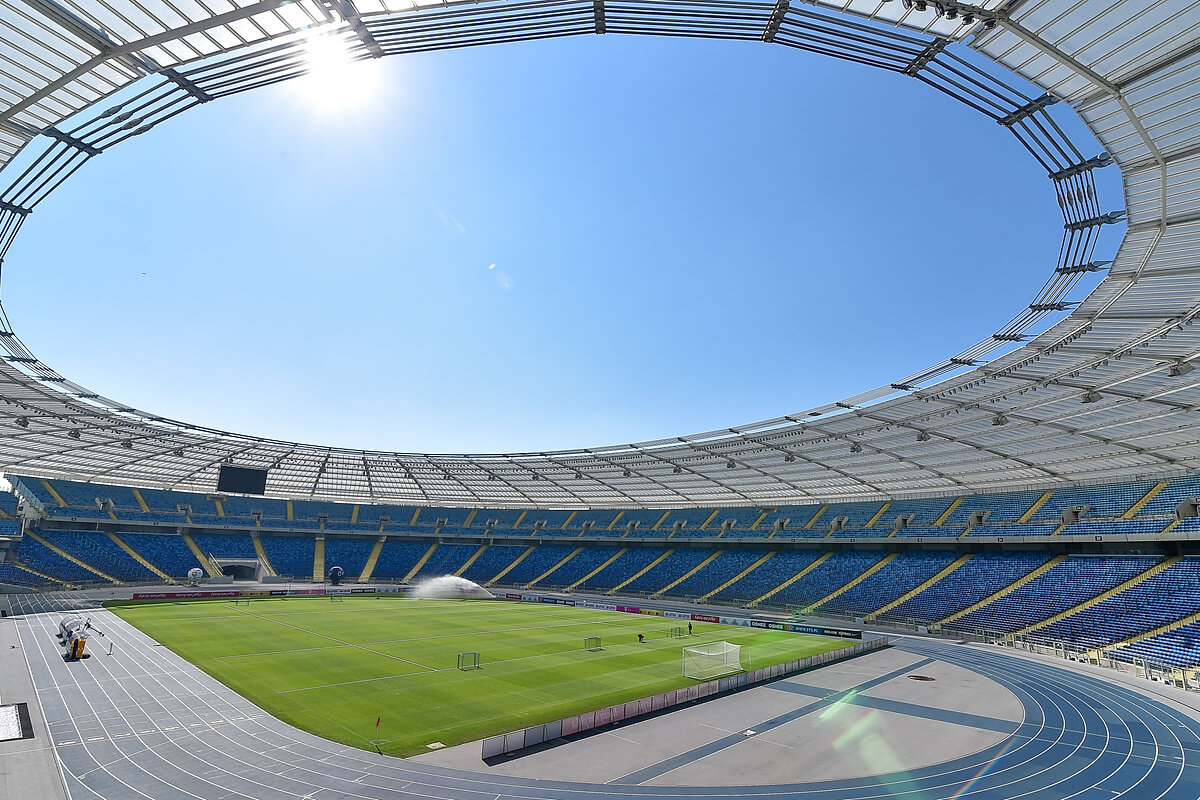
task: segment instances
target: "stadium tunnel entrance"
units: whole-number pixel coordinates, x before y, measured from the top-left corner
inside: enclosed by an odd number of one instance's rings
[[[214,559],[222,574],[236,581],[257,581],[261,582],[266,575],[266,569],[258,559]]]

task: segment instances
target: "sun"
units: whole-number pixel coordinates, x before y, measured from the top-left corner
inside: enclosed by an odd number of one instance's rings
[[[312,31],[305,39],[305,64],[308,73],[295,82],[296,89],[303,98],[322,111],[339,112],[363,107],[375,96],[378,86],[378,73],[375,62],[360,48],[355,48],[356,41],[352,34],[342,31]]]

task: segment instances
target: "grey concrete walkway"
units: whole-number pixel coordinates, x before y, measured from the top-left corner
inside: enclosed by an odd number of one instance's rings
[[[43,713],[26,662],[25,651],[19,638],[15,621],[10,618],[0,619],[0,704],[26,703],[34,734],[33,738],[0,742],[0,800],[65,800],[68,796]]]

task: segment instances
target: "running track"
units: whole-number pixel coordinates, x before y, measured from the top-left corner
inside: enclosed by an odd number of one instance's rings
[[[78,664],[64,664],[54,635],[61,613],[27,608],[17,627],[73,800],[148,798],[155,800],[244,800],[452,798],[458,800],[650,798],[802,798],[806,800],[864,800],[868,798],[1007,800],[1026,797],[1036,800],[1131,798],[1137,800],[1197,800],[1200,796],[1200,722],[1128,688],[1081,673],[980,648],[929,640],[903,640],[899,648],[967,668],[1002,684],[1021,699],[1026,721],[1000,745],[960,759],[902,773],[809,784],[709,788],[576,784],[476,774],[380,756],[313,737],[273,718],[106,611],[89,611],[95,627],[110,637],[93,639],[95,657]],[[117,641],[117,657],[104,656],[106,638]]]

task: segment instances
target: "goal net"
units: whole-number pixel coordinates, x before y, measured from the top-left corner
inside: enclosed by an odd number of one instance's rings
[[[234,606],[250,606],[250,598],[234,598]]]
[[[332,593],[328,595],[331,602],[343,602],[343,595],[340,593]]]
[[[477,669],[480,665],[478,652],[463,652],[458,654],[458,670],[464,670]]]
[[[682,648],[682,676],[698,680],[706,680],[716,677],[741,671],[740,654],[740,646],[724,641]]]
[[[673,627],[671,630],[671,638],[684,638],[687,636],[686,629],[682,627]]]
[[[601,650],[601,641],[600,637],[588,637],[584,639],[584,646],[587,651],[596,651]]]

